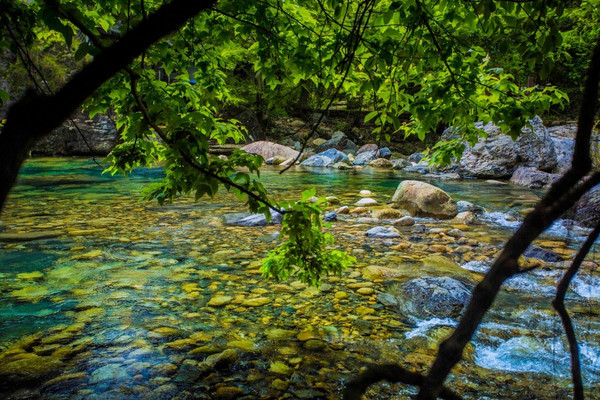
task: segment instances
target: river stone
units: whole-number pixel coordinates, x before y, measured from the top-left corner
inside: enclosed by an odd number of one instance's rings
[[[420,174],[424,175],[429,173],[433,171],[427,164],[418,164],[414,165],[408,166],[402,169],[403,172],[410,173]]]
[[[470,211],[463,211],[465,212],[460,212],[456,215],[452,221],[453,223],[467,225],[483,224],[480,220],[476,215],[476,214]]]
[[[375,152],[375,154],[378,150],[378,145],[376,144],[365,144],[359,148],[356,154],[359,155],[366,152]]]
[[[423,153],[417,152],[412,154],[408,157],[408,159],[410,162],[419,163],[424,157]]]
[[[373,214],[373,218],[378,219],[397,219],[403,217],[403,213],[399,210],[391,208],[384,208],[386,209],[376,210]]]
[[[393,162],[387,159],[383,158],[377,158],[369,163],[369,166],[373,168],[389,169],[393,169],[394,164]]]
[[[474,147],[465,142],[466,148],[458,165],[458,171],[462,176],[482,178],[507,178],[511,176],[517,167],[522,166],[534,167],[542,171],[551,171],[557,164],[557,157],[553,141],[540,118],[536,117],[529,121],[533,129],[527,126],[522,128],[522,132],[518,139],[513,141],[511,137],[502,133],[500,128],[490,123],[484,126],[480,123],[475,125],[485,132],[485,137],[480,139]],[[442,140],[447,140],[457,136],[450,127],[442,135]]]
[[[233,296],[222,295],[219,295],[212,297],[207,304],[207,306],[214,307],[220,307],[229,304],[233,300]]]
[[[12,360],[5,356],[0,363],[0,389],[6,386],[10,388],[39,382],[43,379],[58,374],[63,366],[61,360],[53,356],[41,356],[31,353],[23,353],[15,355]]]
[[[377,157],[379,158],[386,159],[390,159],[392,153],[389,148],[386,147],[380,148],[377,153]]]
[[[281,156],[275,156],[265,160],[265,164],[270,165],[279,165],[290,159],[293,160],[293,158],[286,159],[285,157]]]
[[[535,167],[528,167],[520,166],[514,172],[510,180],[511,183],[517,185],[532,188],[547,188],[555,181],[560,178],[560,174],[553,174],[537,170]]]
[[[365,234],[366,236],[376,238],[398,238],[401,236],[397,232],[389,228],[387,228],[382,226],[378,226],[368,230]]]
[[[456,318],[467,304],[471,294],[469,289],[465,285],[459,281],[448,277],[423,277],[410,280],[402,284],[391,288],[390,293],[396,298],[403,313],[421,319],[427,319],[432,317],[443,318]]]
[[[396,170],[400,170],[412,165],[412,163],[406,159],[402,158],[400,159],[396,159],[392,160],[394,164],[392,168],[392,169]]]
[[[99,368],[92,372],[90,378],[89,382],[92,384],[109,381],[110,382],[125,381],[129,381],[131,378],[127,372],[124,366],[120,364],[109,364]]]
[[[320,145],[315,148],[315,153],[320,153],[330,149],[334,149],[346,153],[356,153],[359,147],[353,142],[341,131],[338,131],[333,134],[331,139]]]
[[[355,203],[355,206],[360,207],[364,207],[377,205],[378,204],[377,201],[371,198],[363,198]]]
[[[343,206],[335,210],[335,214],[336,213],[340,215],[349,214],[350,210],[348,206]]]
[[[203,363],[205,366],[214,369],[220,369],[225,368],[237,361],[238,357],[238,351],[234,349],[227,349],[220,353],[214,354],[207,356]]]
[[[267,141],[257,141],[240,148],[248,153],[261,155],[265,160],[279,156],[283,158],[284,161],[288,159],[298,157],[299,152],[289,147],[285,146],[275,143]]]
[[[400,183],[392,199],[395,208],[401,208],[407,210],[412,216],[425,217],[431,217],[445,219],[449,219],[457,216],[457,208],[456,204],[448,194],[442,190],[434,186],[424,182],[409,180],[405,180]]]
[[[457,206],[457,211],[460,213],[467,211],[475,211],[475,205],[467,201],[461,200],[459,202],[458,200],[456,204]]]
[[[332,212],[326,212],[323,219],[326,222],[332,222],[337,221],[337,215],[335,212],[331,211]]]
[[[413,218],[409,216],[404,216],[392,222],[392,225],[397,226],[411,226],[415,224],[415,222]]]
[[[311,167],[328,167],[332,166],[338,162],[343,162],[348,163],[349,161],[347,155],[338,150],[334,149],[330,149],[325,151],[324,151],[310,157],[301,163],[302,166]]]
[[[547,262],[558,262],[564,259],[556,254],[556,253],[546,250],[534,245],[530,245],[523,254],[525,257],[538,259]]]
[[[365,165],[376,159],[377,159],[377,152],[375,151],[366,151],[358,154],[353,162],[354,165]]]
[[[0,233],[0,242],[21,242],[38,240],[54,238],[59,237],[65,233],[61,231],[55,231],[39,231],[22,233],[18,232],[12,233],[8,232]]]
[[[337,162],[330,167],[332,168],[340,170],[350,170],[354,167],[345,162]]]

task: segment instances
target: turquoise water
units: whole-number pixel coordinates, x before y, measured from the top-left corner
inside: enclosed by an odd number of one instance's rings
[[[404,270],[401,280],[437,272],[426,260],[435,244],[452,266],[438,272],[478,280],[518,222],[519,211],[531,206],[541,193],[516,187],[475,181],[429,181],[459,200],[466,200],[485,207],[489,216],[487,224],[458,227],[466,233],[465,242],[457,243],[435,230],[456,228],[450,221],[419,219],[431,231],[417,235],[405,230],[399,240],[366,239],[363,232],[375,225],[350,217],[342,219],[331,227],[339,247],[355,255],[359,262],[340,277],[326,278],[321,289],[308,288],[298,282],[272,282],[262,279],[258,270],[261,260],[277,243],[278,226],[245,228],[224,226],[222,215],[245,210],[233,196],[220,192],[213,201],[205,198],[196,203],[185,197],[163,207],[138,200],[141,187],[162,176],[159,169],[137,171],[128,178],[103,176],[99,167],[87,159],[34,159],[27,163],[3,213],[0,228],[7,232],[55,232],[52,238],[16,243],[0,243],[0,371],[0,392],[7,398],[217,398],[339,398],[342,385],[368,363],[396,361],[423,370],[432,361],[437,341],[447,335],[455,320],[406,320],[376,297],[387,291],[394,281],[369,278],[363,273],[370,265]],[[562,270],[556,265],[550,265],[508,283],[449,384],[468,398],[562,398],[569,393],[569,367],[559,321],[550,308],[553,286]],[[266,186],[276,198],[296,198],[303,189],[315,186],[319,196],[336,196],[342,205],[351,205],[361,198],[358,191],[367,189],[382,206],[390,200],[399,182],[408,177],[397,172],[306,170],[296,168],[281,176],[275,168],[261,172]],[[593,398],[600,385],[598,302],[600,295],[594,288],[598,278],[593,264],[588,264],[568,297],[582,344],[586,389]],[[559,223],[553,234],[537,243],[570,259],[583,231],[567,231],[567,237],[555,236],[563,231]],[[369,394],[370,398],[406,398],[411,390],[398,385],[382,385]],[[224,360],[213,365],[216,354]]]

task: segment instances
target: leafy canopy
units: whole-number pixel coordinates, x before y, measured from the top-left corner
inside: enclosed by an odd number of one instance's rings
[[[374,136],[389,140],[390,135],[416,135],[422,139],[442,125],[458,127],[459,138],[433,147],[430,156],[434,163],[445,163],[462,154],[465,140],[474,144],[483,132],[475,128],[474,121],[493,122],[515,138],[531,117],[568,101],[567,95],[551,86],[525,87],[498,62],[504,54],[521,54],[525,62],[520,73],[547,75],[553,66],[553,52],[563,41],[557,22],[564,15],[565,3],[557,0],[535,1],[450,0],[274,1],[223,0],[147,50],[126,69],[109,79],[83,106],[91,114],[113,112],[123,141],[111,152],[108,173],[127,173],[137,167],[159,164],[165,169],[165,178],[145,189],[144,196],[162,203],[182,194],[192,194],[197,198],[214,195],[222,187],[237,194],[253,212],[263,212],[269,219],[271,210],[283,210],[282,245],[271,252],[263,267],[264,275],[278,279],[294,276],[315,285],[323,273],[338,273],[354,259],[333,248],[333,237],[325,232],[320,217],[325,202],[308,202],[315,192],[305,192],[300,200],[273,203],[259,179],[261,157],[237,151],[225,161],[208,154],[209,143],[241,142],[247,134],[237,121],[221,117],[219,112],[229,105],[252,104],[254,97],[261,97],[270,111],[292,103],[303,92],[309,91],[311,104],[316,110],[329,107],[335,99],[359,99],[370,111],[364,120],[375,122]],[[50,35],[58,34],[75,61],[87,62],[162,5],[162,1],[74,0],[0,0],[4,25],[0,42],[14,53],[25,53]],[[7,100],[7,93],[0,90],[0,99]],[[597,0],[587,0],[586,4],[597,5]]]

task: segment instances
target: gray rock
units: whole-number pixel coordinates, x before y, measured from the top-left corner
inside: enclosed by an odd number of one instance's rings
[[[486,138],[481,138],[475,146],[470,146],[467,142],[465,151],[458,165],[458,172],[463,176],[482,178],[509,178],[518,166],[527,166],[534,167],[542,171],[551,171],[557,164],[557,158],[553,142],[539,117],[529,120],[533,129],[524,126],[521,134],[517,140],[513,141],[511,137],[502,133],[500,128],[490,123],[484,126],[479,125],[485,132]],[[450,127],[442,136],[442,140],[446,140],[457,135]]]
[[[402,169],[409,166],[412,166],[412,163],[406,159],[400,158],[402,159],[395,159],[391,161],[394,163],[393,169],[398,170]]]
[[[332,222],[337,221],[337,215],[336,213],[332,211],[333,212],[326,212],[324,217],[323,220],[327,222]]]
[[[511,178],[510,182],[517,185],[532,188],[548,188],[552,183],[560,178],[560,174],[553,174],[537,170],[535,167],[525,167],[521,166],[516,169]]]
[[[421,153],[417,153],[419,152],[411,154],[408,158],[408,160],[411,162],[417,163],[421,161],[424,157],[425,156]]]
[[[315,153],[320,153],[325,151],[329,149],[335,149],[341,151],[345,153],[356,153],[359,147],[353,142],[342,132],[338,131],[333,134],[331,139],[320,145],[315,148]]]
[[[462,283],[455,279],[447,277],[423,277],[410,280],[400,285],[393,287],[390,292],[398,301],[401,312],[407,315],[421,319],[431,318],[432,317],[445,318],[449,317],[454,318],[458,317],[468,302],[471,294],[469,289]]]
[[[359,148],[356,154],[357,156],[365,152],[375,152],[375,154],[378,150],[378,146],[375,144],[365,144]]]
[[[409,216],[404,216],[392,222],[392,225],[397,226],[411,226],[415,224],[415,222],[413,218]]]
[[[575,140],[574,139],[577,129],[577,125],[565,125],[552,127],[547,129],[548,133],[551,137],[554,144],[557,158],[557,166],[553,172],[560,173],[566,172],[571,165],[574,149]]]
[[[364,165],[369,164],[369,163],[377,158],[377,152],[375,151],[365,151],[361,153],[358,153],[353,163],[355,165]]]
[[[426,174],[427,174],[433,171],[432,170],[428,165],[419,164],[415,164],[417,165],[413,165],[405,167],[402,170],[407,173]]]
[[[309,167],[329,167],[334,165],[335,163],[342,162],[348,163],[349,161],[347,155],[338,150],[334,149],[330,149],[317,154],[312,156],[307,159],[301,163],[302,166]]]
[[[286,146],[271,142],[267,141],[257,141],[240,148],[248,153],[261,155],[265,160],[278,156],[285,160],[292,158],[292,159],[298,156],[298,151]]]
[[[385,147],[378,150],[377,157],[379,158],[390,159],[392,153],[389,148]]]
[[[556,253],[546,250],[534,245],[530,245],[523,254],[525,257],[538,259],[547,262],[558,262],[564,259],[556,254]]]
[[[378,226],[368,230],[365,234],[366,236],[376,238],[397,238],[401,237],[398,233],[388,228],[382,226]]]
[[[457,201],[456,206],[457,204],[457,209],[459,213],[467,211],[475,211],[475,205],[467,201],[461,200],[459,201]]]
[[[69,120],[51,132],[51,134],[38,141],[32,150],[32,154],[37,155],[108,155],[120,140],[120,136],[111,120],[105,115],[98,114],[91,119],[84,116],[80,115],[74,117],[75,124]],[[81,130],[81,135],[77,129]]]
[[[397,307],[398,305],[398,301],[392,294],[388,293],[380,293],[376,296],[377,300],[385,306],[392,307]]]
[[[600,221],[600,184],[582,196],[575,204],[563,217],[572,219],[585,226],[591,228],[597,225]]]
[[[92,384],[103,382],[123,381],[127,381],[131,379],[126,370],[124,366],[120,364],[109,364],[92,371],[89,381]]]

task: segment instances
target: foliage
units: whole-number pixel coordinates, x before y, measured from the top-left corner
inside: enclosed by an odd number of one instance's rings
[[[329,233],[322,233],[321,215],[327,202],[323,197],[313,203],[316,189],[303,191],[301,200],[296,202],[288,201],[281,204],[285,211],[283,225],[280,233],[285,239],[284,243],[278,248],[271,251],[267,259],[261,268],[263,276],[279,280],[294,277],[305,283],[318,286],[320,277],[326,274],[340,275],[345,268],[355,262],[355,258],[341,251],[327,248],[333,244],[333,236]]]
[[[435,145],[431,150],[431,161],[444,164],[462,153],[465,141],[475,143],[484,132],[475,128],[474,121],[493,122],[515,138],[530,118],[568,100],[567,95],[553,87],[524,88],[518,77],[531,71],[550,72],[555,51],[563,42],[558,22],[564,14],[565,4],[557,0],[515,2],[483,0],[465,2],[441,0],[285,1],[222,0],[209,10],[188,21],[181,29],[150,47],[125,70],[111,77],[84,105],[90,116],[114,110],[123,142],[111,153],[108,173],[127,173],[136,167],[158,164],[165,168],[165,179],[145,189],[144,197],[162,202],[190,192],[197,198],[214,195],[220,186],[236,193],[254,211],[270,216],[270,211],[285,208],[282,235],[287,241],[273,251],[262,272],[277,279],[293,275],[316,285],[319,273],[338,272],[353,260],[331,248],[331,237],[323,232],[319,216],[323,203],[310,204],[305,200],[273,204],[259,180],[260,157],[238,152],[225,161],[208,155],[209,142],[240,142],[246,134],[236,121],[219,118],[219,113],[225,106],[246,103],[273,110],[298,100],[300,94],[309,92],[313,108],[322,110],[341,98],[358,98],[372,110],[364,119],[375,123],[374,135],[389,140],[391,134],[416,135],[422,140],[441,125],[457,127],[459,139]],[[74,60],[89,61],[163,5],[163,1],[71,0],[1,0],[3,25],[0,43],[15,54],[30,55],[45,37],[59,38],[63,46],[72,50]],[[524,54],[525,60],[517,75],[497,63],[504,54]],[[402,122],[400,116],[409,115],[408,121]]]

